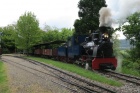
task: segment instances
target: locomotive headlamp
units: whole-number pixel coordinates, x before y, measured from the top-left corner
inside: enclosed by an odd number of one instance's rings
[[[108,34],[105,33],[103,34],[104,38],[108,38],[109,37]]]

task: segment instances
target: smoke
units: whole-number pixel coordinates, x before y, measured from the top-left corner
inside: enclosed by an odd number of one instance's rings
[[[100,16],[99,21],[100,22],[99,27],[103,26],[110,27],[112,23],[111,12],[111,10],[110,9],[106,7],[102,7],[99,12]]]
[[[130,16],[130,15],[135,13],[136,12],[140,12],[140,0],[106,0],[106,3],[108,7],[111,11],[113,15],[112,16],[114,20],[118,20],[120,22],[125,22],[127,17]]]
[[[111,27],[112,23],[121,23],[119,24],[126,22],[126,18],[132,14],[134,14],[136,12],[140,12],[140,0],[106,0],[107,7],[102,7],[99,12],[100,16],[99,20],[100,22],[99,27],[103,26],[110,27]]]

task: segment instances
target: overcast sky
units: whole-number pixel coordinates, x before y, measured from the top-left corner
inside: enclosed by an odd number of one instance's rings
[[[80,0],[1,0],[0,3],[0,27],[7,26],[9,24],[11,24],[16,23],[20,16],[22,15],[26,12],[30,12],[34,13],[39,21],[41,29],[45,24],[53,27],[62,28],[64,27],[69,28],[73,28],[74,21],[79,18],[78,15],[78,13],[79,9],[77,5]],[[115,9],[119,9],[117,7],[118,5],[117,0],[112,0],[116,2],[109,1],[111,0],[106,0],[109,7],[115,10]]]
[[[59,28],[66,27],[73,27],[74,22],[78,17],[78,12],[79,10],[77,6],[80,0],[1,0],[0,5],[0,27],[3,26],[7,26],[9,24],[15,23],[19,18],[22,15],[26,12],[30,11],[31,12],[35,14],[40,23],[41,28],[44,24],[46,24],[51,26],[55,26]],[[117,11],[119,4],[118,0],[106,0],[107,3],[109,8],[116,12],[118,12]],[[114,12],[113,14],[115,14]]]
[[[41,27],[45,24],[52,26],[54,26],[60,28],[66,27],[68,28],[73,27],[74,20],[78,18],[78,9],[77,5],[79,1],[80,0],[1,0],[0,3],[0,27],[3,26],[7,26],[8,24],[12,24],[16,22],[19,18],[22,15],[26,12],[30,11],[34,13],[39,21]]]

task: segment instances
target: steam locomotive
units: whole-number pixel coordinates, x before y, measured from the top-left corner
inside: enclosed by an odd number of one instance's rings
[[[110,69],[115,70],[117,65],[117,61],[114,55],[113,54],[113,43],[112,43],[110,38],[111,38],[110,32],[111,28],[107,27],[100,27],[99,30],[96,31],[87,36],[88,35],[79,35],[70,37],[66,43],[60,46],[59,47],[54,49],[55,48],[48,47],[48,46],[53,44],[64,43],[64,41],[56,41],[42,44],[36,45],[34,47],[34,55],[43,56],[50,58],[54,58],[58,60],[68,62],[72,62],[85,66],[86,69],[90,69],[89,68],[96,70],[103,69]]]
[[[85,64],[87,65],[84,65],[88,67],[88,64],[91,68],[92,66],[92,69],[110,69],[115,70],[117,66],[117,60],[113,54],[113,42],[112,44],[110,37],[111,39],[111,29],[112,28],[103,26],[98,29],[100,30],[98,30],[93,33],[88,37],[86,37],[86,42],[83,46],[86,51],[86,54],[88,55],[85,56],[86,60],[85,59],[86,63]]]

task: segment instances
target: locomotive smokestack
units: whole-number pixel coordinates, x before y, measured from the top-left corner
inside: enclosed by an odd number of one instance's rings
[[[99,26],[99,31],[101,31],[103,33],[108,32],[108,29],[112,29],[109,27],[101,26],[100,28]]]
[[[99,21],[100,22],[99,27],[111,27],[112,22],[111,15],[111,10],[110,9],[106,7],[102,7],[99,12],[100,16]]]

